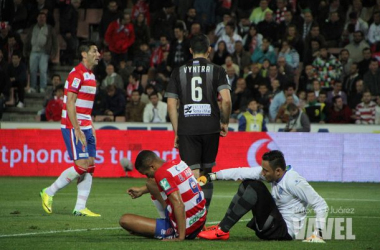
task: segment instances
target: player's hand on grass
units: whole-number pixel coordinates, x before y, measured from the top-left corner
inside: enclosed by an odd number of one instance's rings
[[[227,136],[228,130],[228,124],[225,124],[221,123],[221,127],[220,136],[223,137]]]
[[[76,144],[78,144],[78,139],[82,144],[83,146],[87,146],[87,144],[85,136],[82,130],[81,131],[79,127],[78,129],[74,129],[74,131],[76,139]]]
[[[127,193],[132,197],[130,198],[135,199],[141,197],[144,193],[144,192],[143,188],[139,187],[132,187],[127,190]]]

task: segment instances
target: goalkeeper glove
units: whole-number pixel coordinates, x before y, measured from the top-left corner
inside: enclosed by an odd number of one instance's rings
[[[200,186],[204,186],[207,182],[211,182],[215,180],[216,180],[216,173],[210,173],[205,176],[200,176],[197,180]]]

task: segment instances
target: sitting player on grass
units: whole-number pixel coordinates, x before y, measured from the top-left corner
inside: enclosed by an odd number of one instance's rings
[[[310,205],[316,213],[316,227],[314,233],[303,242],[309,242],[324,243],[322,236],[322,230],[324,229],[328,208],[324,199],[311,187],[309,183],[289,166],[286,166],[283,154],[278,149],[264,154],[262,158],[262,168],[258,167],[248,168],[237,168],[225,170],[209,174],[206,179],[203,175],[198,180],[203,183],[212,180],[242,180],[237,193],[234,197],[222,221],[216,226],[209,227],[209,230],[201,232],[197,237],[210,240],[225,240],[229,239],[229,231],[244,215],[250,211],[256,216],[246,225],[255,231],[258,238],[266,240],[291,240],[295,238],[297,234],[303,226],[306,216],[307,206]],[[271,183],[272,191],[272,196],[261,180],[265,180]]]
[[[132,234],[137,234],[145,236],[174,241],[180,241],[186,239],[194,239],[202,229],[205,223],[207,212],[205,206],[206,202],[203,192],[192,173],[191,169],[182,160],[175,160],[166,162],[160,158],[152,151],[145,150],[140,152],[135,161],[135,167],[139,173],[145,175],[149,178],[146,185],[142,187],[133,187],[128,189],[128,193],[133,199],[141,196],[144,194],[149,193],[154,196],[159,201],[164,200],[166,204],[165,218],[154,219],[132,214],[124,214],[120,220],[120,225]]]

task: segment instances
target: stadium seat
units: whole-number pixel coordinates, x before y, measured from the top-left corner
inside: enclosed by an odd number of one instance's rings
[[[126,128],[128,129],[126,130],[148,130],[148,128],[146,127],[135,127],[131,126]]]
[[[99,129],[104,130],[119,130],[117,127],[113,126],[102,126],[104,127],[100,127]]]
[[[168,130],[167,127],[151,127],[151,130]]]
[[[329,131],[329,130],[325,128],[322,128],[318,129],[318,134],[319,132],[328,133]]]
[[[285,128],[280,128],[279,127],[278,132],[285,132]]]

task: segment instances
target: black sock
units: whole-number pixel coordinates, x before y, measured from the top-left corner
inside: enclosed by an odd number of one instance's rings
[[[208,182],[208,183],[205,184],[207,185],[202,186],[202,190],[203,190],[206,201],[206,207],[207,211],[209,211],[209,207],[212,199],[213,191],[213,184],[212,182]]]

